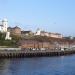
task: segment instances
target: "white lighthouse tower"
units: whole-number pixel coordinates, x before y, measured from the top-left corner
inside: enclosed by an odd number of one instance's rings
[[[1,32],[7,32],[8,22],[6,18],[2,20]]]
[[[1,29],[2,34],[3,33],[7,33],[6,34],[5,40],[11,40],[10,34],[11,33],[7,31],[8,25],[8,20],[6,18],[2,20],[0,25]]]

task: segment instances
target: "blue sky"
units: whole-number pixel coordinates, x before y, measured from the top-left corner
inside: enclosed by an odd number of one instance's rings
[[[38,28],[40,28],[46,31],[52,32],[56,32],[66,35],[64,36],[69,35],[71,35],[75,36],[75,0],[0,0],[0,19],[7,18],[9,23],[9,26],[16,26],[16,25],[20,27],[22,27],[22,29],[26,30],[30,30],[34,31]]]

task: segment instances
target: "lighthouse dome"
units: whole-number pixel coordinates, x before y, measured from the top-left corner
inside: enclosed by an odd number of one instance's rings
[[[5,22],[9,21],[5,18],[1,21]]]

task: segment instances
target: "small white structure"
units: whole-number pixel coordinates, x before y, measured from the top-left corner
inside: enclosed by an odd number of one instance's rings
[[[36,35],[41,35],[41,30],[38,28],[35,34]]]
[[[10,32],[6,32],[6,35],[5,40],[11,40],[12,38],[10,36]]]
[[[64,51],[64,48],[61,48],[61,51]]]

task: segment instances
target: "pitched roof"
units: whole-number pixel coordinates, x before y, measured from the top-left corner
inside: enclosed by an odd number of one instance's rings
[[[21,31],[22,34],[30,33],[32,31]]]
[[[17,26],[16,26],[12,29],[21,29]]]

